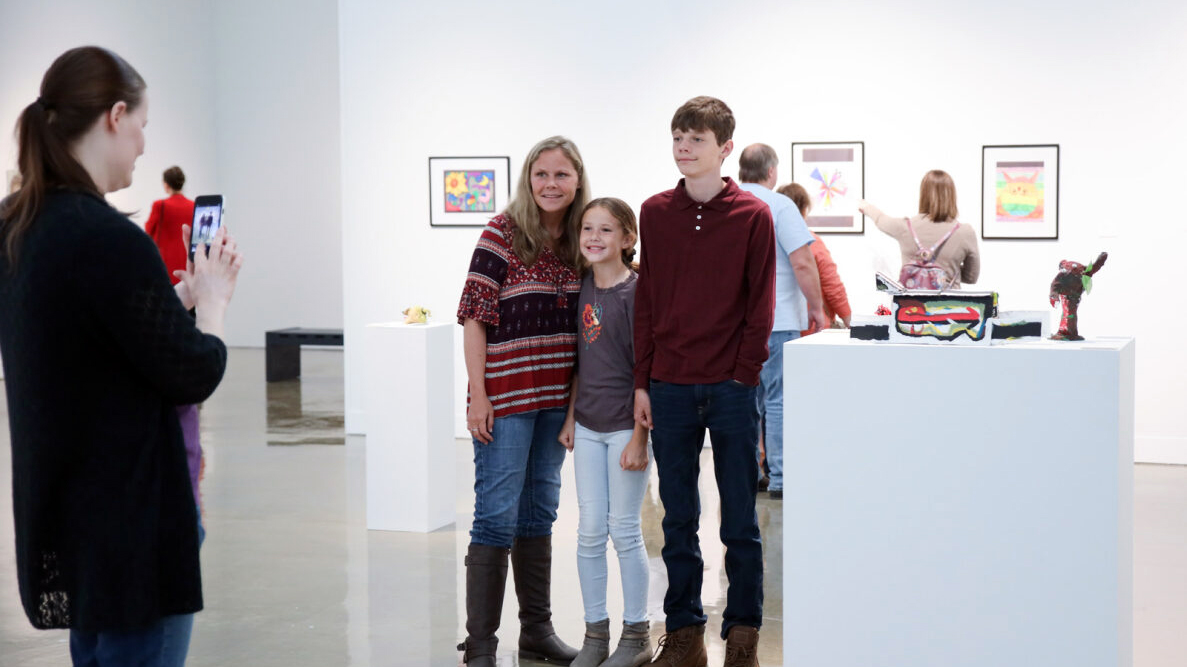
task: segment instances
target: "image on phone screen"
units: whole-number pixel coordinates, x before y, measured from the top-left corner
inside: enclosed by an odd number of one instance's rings
[[[198,249],[211,244],[217,231],[221,225],[222,207],[221,203],[210,205],[196,204],[194,213],[190,253],[192,257]]]

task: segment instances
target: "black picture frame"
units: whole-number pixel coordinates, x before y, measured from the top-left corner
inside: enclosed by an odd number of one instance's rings
[[[809,229],[818,234],[855,235],[863,235],[865,231],[865,217],[856,207],[856,200],[865,198],[865,141],[820,141],[804,142],[796,141],[791,144],[792,155],[791,166],[791,180],[800,184],[811,194],[818,187],[800,180],[810,178],[810,174],[805,174],[806,165],[797,171],[797,165],[804,162],[802,147],[849,149],[855,150],[856,159],[852,161],[859,163],[860,169],[858,170],[860,181],[856,198],[846,195],[852,200],[851,211],[845,214],[853,220],[848,226],[839,227],[833,224],[824,225],[812,223],[814,218],[832,218],[844,216],[819,216],[815,202],[817,197],[813,196],[814,204],[813,210],[805,220]]]
[[[1061,153],[1059,144],[982,145],[981,188],[981,239],[986,240],[1004,240],[1057,241],[1059,237],[1059,228]],[[1020,170],[1037,169],[1028,179],[1025,175],[1020,177],[1022,192],[1013,194],[1021,200],[1027,199],[1026,186],[1042,175],[1043,187],[1041,202],[1042,219],[1031,222],[1020,219],[1015,221],[999,220],[997,174],[1003,165],[1009,165],[1011,169]],[[1053,162],[1054,180],[1047,177]],[[1035,225],[1028,228],[1017,225]],[[1025,208],[1025,201],[1021,201],[1021,206]]]
[[[429,173],[428,177],[430,226],[435,228],[458,227],[482,227],[509,203],[511,188],[510,156],[445,156],[428,158]],[[490,201],[483,204],[481,210],[448,211],[446,207],[447,185],[445,181],[447,172],[457,171],[491,171],[494,181],[488,194]]]

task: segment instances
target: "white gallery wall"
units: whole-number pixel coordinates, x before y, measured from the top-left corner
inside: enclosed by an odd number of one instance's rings
[[[150,102],[145,154],[138,161],[133,186],[109,196],[109,200],[143,226],[153,200],[164,196],[160,174],[171,164],[181,165],[187,174],[186,194],[222,193],[226,198],[227,222],[248,257],[226,323],[227,342],[239,346],[263,346],[265,330],[290,326],[335,327],[342,326],[342,267],[339,178],[337,6],[335,0],[247,0],[185,0],[88,2],[69,0],[23,3],[4,0],[0,10],[0,171],[15,169],[16,147],[12,131],[21,109],[36,98],[41,77],[55,57],[70,47],[92,44],[108,47],[125,57],[147,80]]]
[[[214,0],[213,64],[216,74],[217,163],[221,187],[227,199],[228,220],[247,256],[227,324],[229,343],[241,346],[263,346],[265,330],[289,327],[342,328],[342,258],[339,186],[340,136],[338,94],[337,8],[334,0]]]
[[[891,214],[915,212],[919,180],[927,169],[942,168],[955,176],[963,221],[980,228],[981,145],[1055,143],[1061,146],[1059,241],[982,241],[982,288],[998,290],[1003,309],[1045,309],[1048,287],[1061,258],[1087,262],[1106,249],[1111,257],[1081,307],[1081,330],[1091,336],[1137,337],[1137,459],[1187,463],[1187,425],[1180,412],[1187,394],[1187,356],[1181,342],[1187,319],[1179,304],[1180,266],[1187,235],[1173,203],[1186,180],[1187,106],[1187,5],[1170,0],[1129,3],[912,1],[889,7],[860,2],[668,2],[400,4],[374,0],[339,0],[339,39],[341,48],[343,273],[348,431],[365,430],[360,392],[366,359],[359,343],[364,324],[395,319],[402,308],[415,303],[448,320],[454,315],[469,256],[480,230],[429,228],[427,162],[429,156],[510,155],[515,176],[530,145],[551,134],[568,134],[582,149],[595,196],[616,195],[637,206],[649,195],[672,186],[679,176],[670,158],[668,125],[674,108],[693,95],[710,94],[728,101],[738,118],[737,146],[761,141],[775,146],[787,169],[792,141],[865,141],[866,197]],[[898,269],[898,248],[868,223],[864,237],[826,236],[857,311],[869,313],[877,301],[871,281],[875,268]],[[948,378],[904,380],[904,396],[935,386],[937,410],[979,379],[954,370]],[[457,329],[458,420],[465,384]],[[726,162],[726,172],[736,176],[736,154]]]

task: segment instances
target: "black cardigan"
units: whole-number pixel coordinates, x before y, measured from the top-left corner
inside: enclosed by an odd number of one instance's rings
[[[0,335],[11,432],[17,569],[23,607],[36,628],[72,628],[90,631],[128,630],[146,627],[165,615],[195,612],[202,608],[196,510],[188,474],[183,439],[174,406],[201,402],[216,389],[226,365],[226,347],[217,337],[200,332],[173,290],[158,250],[143,231],[98,196],[60,190],[49,195],[22,244],[14,270],[0,251]]]

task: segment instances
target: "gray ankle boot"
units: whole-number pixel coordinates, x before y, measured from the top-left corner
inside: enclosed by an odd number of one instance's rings
[[[607,657],[609,652],[608,647],[610,638],[609,627],[609,619],[593,623],[586,623],[586,631],[583,645],[570,667],[599,667]]]
[[[601,663],[601,667],[638,667],[650,661],[652,653],[648,620],[636,623],[628,623],[624,622],[623,631],[616,649],[608,659]]]

